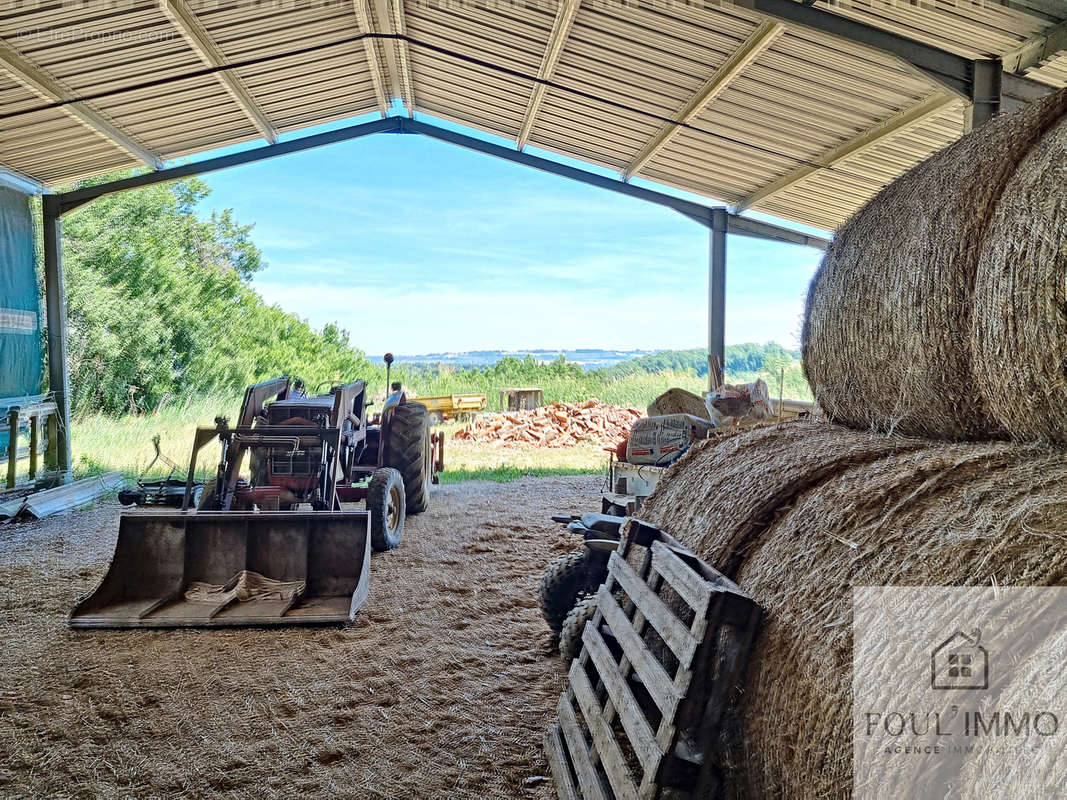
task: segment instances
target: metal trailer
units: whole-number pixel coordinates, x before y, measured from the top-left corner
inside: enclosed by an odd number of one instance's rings
[[[425,406],[430,416],[431,423],[438,423],[461,415],[475,413],[486,408],[487,404],[487,397],[483,394],[469,393],[471,394],[455,394],[436,396],[422,396],[415,398],[415,401]]]

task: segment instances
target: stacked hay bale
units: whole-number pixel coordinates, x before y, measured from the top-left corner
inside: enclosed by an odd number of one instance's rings
[[[1005,443],[955,443],[874,435],[824,423],[796,422],[760,428],[700,444],[680,461],[643,507],[641,516],[682,537],[686,544],[751,594],[767,613],[746,677],[741,715],[743,751],[727,754],[734,770],[729,782],[733,798],[842,798],[850,796],[852,772],[852,587],[868,585],[1061,585],[1067,582],[1067,458],[1059,447]]]
[[[832,419],[856,428],[959,440],[1017,437],[1067,443],[1067,416],[1063,409],[1065,334],[1064,298],[1067,262],[1064,216],[1067,205],[1067,90],[1057,92],[1017,114],[998,118],[934,156],[891,184],[838,231],[809,290],[802,342],[804,368],[818,403]]]
[[[803,339],[804,367],[820,407],[838,424],[793,422],[702,442],[676,464],[646,503],[641,515],[684,540],[696,553],[739,583],[766,611],[765,623],[742,692],[740,751],[725,753],[733,797],[844,798],[852,789],[852,588],[867,585],[1064,585],[1067,581],[1067,341],[1067,89],[1012,117],[999,118],[936,155],[888,187],[838,232],[809,291]]]

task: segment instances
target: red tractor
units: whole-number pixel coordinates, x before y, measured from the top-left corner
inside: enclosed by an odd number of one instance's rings
[[[397,390],[386,399],[382,411],[368,421],[367,386],[363,380],[333,387],[328,394],[308,396],[290,378],[278,378],[248,387],[236,425],[221,417],[195,434],[181,513],[124,512],[115,553],[102,585],[71,612],[72,627],[156,627],[327,622],[350,620],[369,592],[368,571],[370,550],[391,550],[402,541],[406,515],[423,512],[443,461],[443,437],[429,430],[427,409]],[[197,508],[192,510],[193,478],[201,449],[216,438],[221,446],[216,476],[205,485]],[[363,501],[366,510],[344,506]]]

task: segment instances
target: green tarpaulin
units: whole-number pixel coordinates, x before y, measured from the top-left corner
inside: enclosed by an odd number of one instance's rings
[[[34,232],[30,206],[30,196],[0,185],[0,398],[33,395],[40,391],[42,371],[41,324],[38,285],[35,270]]]

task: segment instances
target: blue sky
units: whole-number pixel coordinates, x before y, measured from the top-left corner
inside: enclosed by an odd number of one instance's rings
[[[318,326],[334,321],[351,331],[353,344],[373,355],[388,350],[408,354],[459,350],[592,347],[630,349],[686,348],[706,344],[708,237],[704,228],[667,209],[418,136],[383,134],[207,175],[209,208],[233,208],[238,221],[256,223],[252,238],[263,251],[267,266],[254,280],[262,296]],[[820,257],[813,249],[730,236],[728,246],[726,342],[774,340],[795,346],[806,288]]]

